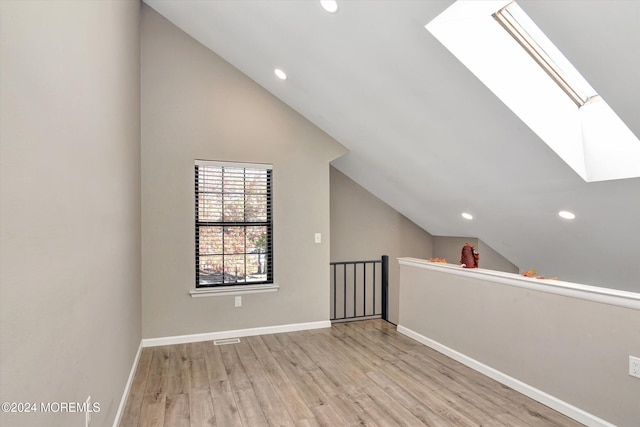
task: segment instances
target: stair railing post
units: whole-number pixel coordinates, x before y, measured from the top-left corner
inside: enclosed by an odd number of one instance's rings
[[[388,321],[388,288],[389,278],[388,265],[389,259],[388,255],[382,255],[381,260],[382,261],[381,268],[381,277],[382,284],[381,294],[382,313],[381,315],[382,319]]]

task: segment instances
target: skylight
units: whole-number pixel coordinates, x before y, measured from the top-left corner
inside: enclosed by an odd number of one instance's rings
[[[578,174],[587,182],[640,177],[640,141],[537,26],[515,2],[504,0],[458,0],[425,27],[448,49]]]

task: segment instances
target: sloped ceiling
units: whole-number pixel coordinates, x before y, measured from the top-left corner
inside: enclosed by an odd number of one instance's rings
[[[337,14],[325,13],[318,1],[144,0],[151,7],[226,60],[351,150],[334,162],[334,166],[433,235],[478,237],[522,269],[536,268],[539,273],[569,281],[640,292],[640,178],[586,184],[423,27],[451,4],[452,0],[343,0]],[[624,0],[522,1],[518,2],[549,36],[638,137],[640,127],[640,2]],[[562,209],[573,211],[578,217],[571,223],[556,215]],[[272,74],[275,67],[284,69],[290,78],[282,82]],[[474,214],[474,221],[466,221],[459,215],[464,211]]]

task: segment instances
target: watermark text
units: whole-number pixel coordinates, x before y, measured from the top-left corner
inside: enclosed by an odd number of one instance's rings
[[[7,413],[34,413],[38,412],[49,413],[95,413],[100,412],[100,402],[13,402],[3,402],[1,405],[1,411]]]

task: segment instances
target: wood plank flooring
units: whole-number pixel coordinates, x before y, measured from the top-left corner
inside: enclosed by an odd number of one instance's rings
[[[213,341],[143,349],[120,425],[121,427],[142,426],[192,427],[197,426],[233,427],[288,426],[434,426],[539,427],[546,426],[569,427],[582,425],[547,407],[443,355],[396,332],[395,326],[382,320],[333,324],[333,328],[241,338],[241,343],[216,346]]]

